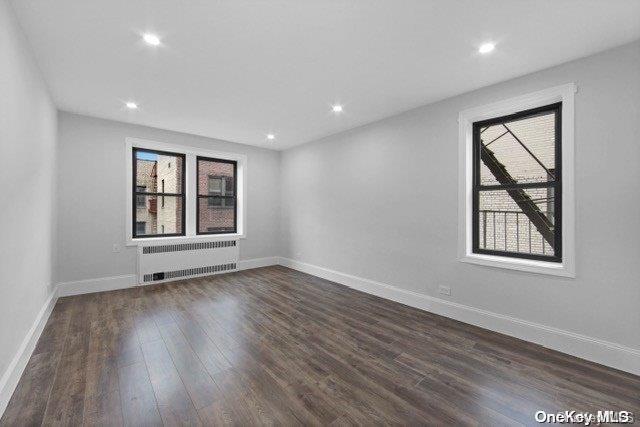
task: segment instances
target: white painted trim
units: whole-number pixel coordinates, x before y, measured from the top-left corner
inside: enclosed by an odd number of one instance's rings
[[[257,258],[246,260],[239,260],[237,264],[237,271],[250,269],[270,266],[279,264],[279,257],[265,257],[263,258]]]
[[[124,275],[108,277],[90,279],[75,281],[59,283],[57,287],[58,296],[60,297],[76,295],[90,293],[108,291],[127,288],[137,285],[137,275],[133,274],[129,275]]]
[[[355,276],[287,258],[280,258],[279,264],[284,266],[347,286],[377,296],[497,332],[535,343],[554,350],[635,374],[640,376],[640,350],[615,343],[509,316],[402,289],[394,286]]]
[[[123,275],[82,280],[58,283],[56,287],[58,297],[70,296],[91,293],[108,291],[133,287],[138,285],[138,276],[135,274]],[[237,271],[274,265],[279,265],[279,257],[264,257],[245,260],[241,260],[237,262]],[[167,281],[159,281],[151,283],[152,284],[167,282]],[[184,280],[179,278],[178,280]]]
[[[25,336],[17,352],[0,379],[0,416],[1,418],[8,404],[23,373],[54,307],[57,300],[56,290],[54,289],[45,302],[35,319],[33,324]]]
[[[568,271],[562,263],[558,263],[534,260],[506,257],[493,255],[477,254],[469,253],[458,260],[462,262],[486,266],[517,270],[535,273],[575,278],[575,274],[571,271]]]
[[[130,241],[127,242],[126,246],[157,246],[171,244],[178,244],[200,242],[235,240],[246,238],[246,235],[236,233],[232,234],[199,235],[189,236],[173,236],[158,238],[141,238]]]
[[[126,198],[125,237],[126,246],[136,246],[144,244],[159,244],[186,243],[194,241],[218,241],[231,238],[236,239],[242,239],[246,237],[247,222],[246,218],[247,206],[247,155],[209,150],[137,138],[125,137]],[[175,236],[163,238],[132,239],[132,186],[133,182],[132,169],[132,148],[134,147],[166,151],[185,154],[185,236]],[[235,160],[237,164],[237,202],[238,232],[233,234],[217,235],[197,235],[196,230],[196,196],[197,192],[196,173],[196,156],[212,157],[222,159]]]
[[[483,106],[476,107],[462,111],[459,115],[459,168],[458,243],[458,259],[462,262],[494,267],[505,268],[537,273],[568,277],[575,277],[575,208],[574,147],[574,95],[577,91],[577,85],[570,83]],[[562,240],[563,262],[558,263],[488,255],[472,254],[472,131],[474,122],[515,113],[521,111],[555,103],[562,101]]]

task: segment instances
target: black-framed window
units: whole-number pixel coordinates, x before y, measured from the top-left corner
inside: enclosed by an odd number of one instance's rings
[[[198,156],[196,160],[197,195],[196,234],[210,234],[233,233],[237,232],[237,161],[202,157]]]
[[[133,183],[133,238],[150,237],[181,236],[185,235],[185,154],[138,148],[134,147],[132,151]],[[144,232],[138,224],[145,222]]]
[[[473,236],[473,253],[562,262],[562,241],[561,216],[562,212],[561,127],[561,102],[550,105],[473,123],[473,219]]]

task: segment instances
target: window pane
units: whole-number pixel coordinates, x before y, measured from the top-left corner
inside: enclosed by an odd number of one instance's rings
[[[146,222],[142,221],[140,222],[136,222],[136,233],[137,235],[141,235],[146,234]]]
[[[223,191],[223,182],[224,182],[222,177],[214,177],[210,176],[208,182],[208,193],[211,195],[222,195]]]
[[[478,245],[480,249],[484,249],[509,252],[554,256],[554,226],[555,222],[554,201],[554,187],[544,188],[479,191],[478,236]]]
[[[234,171],[235,167],[234,163],[212,160],[198,159],[198,195],[218,195],[235,196],[235,175]]]
[[[555,155],[555,111],[550,111],[525,118],[502,122],[485,128],[481,128],[480,138],[482,142],[480,181],[480,185],[492,185],[514,183],[533,183],[554,181]]]
[[[233,208],[235,203],[235,198],[231,197],[223,197],[217,196],[215,197],[207,197],[201,198],[203,203],[207,202],[208,206],[215,207],[222,207]]]
[[[144,208],[145,206],[146,201],[145,196],[138,196],[140,195],[136,196],[136,204],[138,208]],[[136,186],[136,192],[146,192],[146,187],[144,186]]]
[[[182,234],[182,208],[183,200],[182,196],[158,196],[140,195],[136,198],[143,201],[143,204],[137,204],[135,212],[136,232],[136,236],[147,235],[172,234]],[[144,231],[141,233],[143,229],[139,228],[139,224],[144,224]],[[162,198],[164,198],[164,207],[162,204]]]
[[[224,232],[235,232],[235,210],[233,207],[233,199],[229,199],[223,202],[231,205],[227,207],[221,206],[215,206],[209,205],[208,200],[211,199],[216,199],[220,200],[220,198],[199,198],[199,223],[198,232],[201,233]]]
[[[184,164],[181,156],[165,154],[161,154],[149,151],[136,150],[136,191],[150,192],[151,193],[162,192],[164,182],[164,192],[171,193],[182,193],[182,184]]]

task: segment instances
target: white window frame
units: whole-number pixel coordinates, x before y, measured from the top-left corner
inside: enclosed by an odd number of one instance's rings
[[[494,267],[567,277],[575,277],[575,208],[574,167],[574,95],[578,90],[574,82],[498,102],[465,110],[459,113],[459,198],[458,221],[458,259],[462,262]],[[472,206],[473,150],[473,123],[484,120],[508,115],[562,101],[562,263],[473,253],[472,246]]]
[[[247,205],[246,201],[247,187],[247,159],[246,155],[201,149],[194,147],[178,145],[138,138],[126,137],[125,143],[126,191],[125,239],[127,246],[137,246],[143,244],[166,242],[175,243],[186,243],[198,241],[215,241],[233,239],[242,239],[246,237],[246,213]],[[156,237],[152,238],[133,238],[132,221],[133,209],[132,189],[133,185],[132,156],[133,147],[138,148],[165,151],[185,155],[185,236]],[[198,156],[237,161],[237,232],[233,233],[196,235],[196,216],[197,212],[196,203],[197,192],[196,171],[196,160]]]

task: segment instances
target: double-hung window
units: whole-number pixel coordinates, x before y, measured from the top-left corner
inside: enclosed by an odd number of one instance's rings
[[[236,195],[237,191],[236,187],[237,161],[202,157],[197,157],[197,176],[198,190],[197,201],[197,234],[235,233],[237,229]]]
[[[571,277],[575,276],[574,231],[573,129],[575,84],[569,84],[463,111],[459,115],[460,137],[460,172],[459,260],[470,263]]]
[[[127,138],[125,144],[127,156],[127,201],[126,242],[131,246],[143,243],[149,238],[164,238],[172,242],[214,241],[231,238],[244,238],[246,230],[245,199],[246,189],[246,155],[220,152],[188,146],[174,145],[135,138]]]
[[[147,237],[183,236],[185,231],[185,154],[138,148],[132,148],[132,157],[133,195],[134,200],[132,212],[133,238]]]
[[[561,196],[562,192],[561,147],[561,102],[503,116],[473,123],[473,253],[562,262]]]

